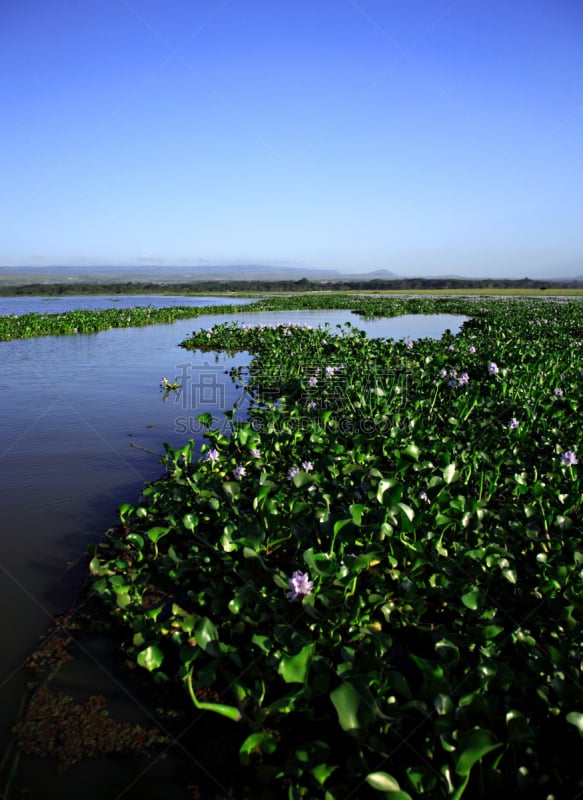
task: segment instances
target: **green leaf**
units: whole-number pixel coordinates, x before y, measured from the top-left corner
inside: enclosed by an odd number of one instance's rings
[[[420,448],[416,444],[412,443],[401,452],[406,455],[415,461],[419,461],[420,452]]]
[[[303,470],[299,470],[301,471],[292,477],[292,481],[295,487],[300,488],[305,485],[314,483],[314,479],[311,473]]]
[[[375,710],[374,701],[369,691],[363,686],[357,687],[346,681],[330,693],[330,698],[336,710],[338,717],[338,721],[343,730],[350,732],[360,732],[361,728],[369,724],[375,718]]]
[[[315,643],[310,643],[302,648],[299,653],[286,658],[282,658],[278,666],[278,672],[283,678],[286,683],[306,683],[315,648]]]
[[[157,526],[147,531],[147,536],[155,545],[163,536],[167,535],[170,530],[170,527],[161,527]]]
[[[349,508],[350,513],[353,521],[355,525],[360,526],[361,524],[363,514],[367,507],[363,504],[352,504]]]
[[[137,654],[137,663],[146,669],[150,672],[159,668],[164,660],[164,656],[161,650],[156,646],[149,646]]]
[[[196,514],[188,513],[184,515],[182,522],[184,526],[187,530],[194,531],[198,523],[198,518]]]
[[[578,728],[580,734],[583,736],[583,712],[572,711],[574,712],[569,712],[566,716],[566,721]]]
[[[479,761],[488,753],[503,746],[489,730],[479,728],[469,732],[463,737],[458,749],[459,755],[456,766],[456,773],[461,776],[468,776],[473,766]]]
[[[241,484],[236,481],[227,481],[223,483],[223,489],[225,493],[228,496],[234,499],[238,498],[241,494]]]
[[[244,741],[239,750],[239,759],[242,766],[247,766],[251,763],[251,759],[254,754],[266,753],[269,754],[273,753],[277,747],[277,739],[275,735],[267,732],[260,732],[249,735]]]
[[[456,470],[455,463],[450,463],[443,471],[442,476],[443,474],[443,479],[446,484],[450,484],[456,480],[459,474]]]
[[[464,605],[468,608],[472,610],[477,610],[479,605],[479,601],[481,594],[480,589],[472,589],[472,590],[462,595],[461,599]]]
[[[310,772],[319,785],[322,786],[326,781],[331,774],[338,769],[338,767],[326,764],[320,764],[310,769]]]
[[[384,792],[392,792],[400,790],[400,786],[396,779],[387,773],[386,772],[378,771],[379,772],[369,773],[366,777],[366,782],[376,790]]]
[[[205,616],[200,621],[195,633],[195,638],[198,645],[204,651],[212,655],[216,655],[218,650],[217,645],[219,638],[217,629],[213,622]]]

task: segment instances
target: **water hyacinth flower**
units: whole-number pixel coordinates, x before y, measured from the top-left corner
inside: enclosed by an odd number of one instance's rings
[[[256,458],[260,458],[261,454],[260,455],[260,450],[257,448],[252,448],[250,452],[253,457]]]
[[[459,379],[459,385],[467,385],[469,382],[469,376],[467,372],[463,372]]]
[[[309,385],[312,389],[313,388],[317,385],[318,382],[316,377],[312,376],[309,379]]]
[[[219,453],[216,448],[212,448],[204,455],[204,460],[210,461],[214,463],[214,462],[218,461],[219,457]]]
[[[559,387],[560,388],[556,388],[554,391],[555,396],[560,397],[561,397],[565,394],[564,393],[563,389]]]
[[[235,468],[234,472],[234,476],[236,480],[240,480],[242,477],[246,475],[246,469],[243,465],[239,465]]]
[[[573,466],[578,464],[578,460],[574,452],[569,450],[561,455],[561,461],[563,465],[568,466]]]
[[[476,347],[472,345],[469,348],[469,352],[473,354],[474,353],[476,352]]]
[[[488,374],[491,375],[496,374],[499,372],[499,368],[495,362],[490,362],[488,366]]]
[[[303,461],[301,466],[304,471],[309,472],[313,471],[313,466],[311,462],[309,461]]]
[[[420,491],[418,495],[419,499],[422,500],[427,503],[430,503],[430,499],[425,491]]]
[[[326,366],[325,371],[325,375],[328,377],[330,377],[334,375],[335,369],[333,366]]]
[[[412,349],[413,347],[413,342],[410,340],[409,339],[406,343],[406,347],[409,349]]]
[[[308,410],[315,410],[317,407],[317,403],[314,401],[309,401],[306,406]]]
[[[516,418],[512,418],[507,425],[507,426],[510,430],[514,430],[518,428],[520,423],[519,422]]]
[[[287,474],[287,479],[291,481],[300,471],[298,467],[291,467]]]
[[[290,601],[294,601],[312,593],[314,586],[313,581],[309,580],[309,574],[298,571],[295,571],[292,576],[288,581],[289,591],[287,592],[287,596]]]

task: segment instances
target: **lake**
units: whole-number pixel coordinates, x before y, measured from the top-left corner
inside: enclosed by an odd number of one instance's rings
[[[232,366],[250,363],[250,355],[189,352],[177,346],[193,332],[232,319],[249,324],[297,323],[315,326],[328,322],[333,328],[348,322],[375,338],[438,338],[448,328],[455,333],[466,318],[451,315],[417,316],[364,320],[348,311],[291,311],[205,315],[192,320],[142,328],[114,329],[93,334],[20,340],[0,343],[0,484],[2,488],[2,535],[0,539],[0,605],[4,612],[3,648],[0,657],[1,753],[7,741],[27,681],[22,661],[50,626],[54,617],[75,603],[86,569],[86,548],[115,523],[119,503],[136,501],[144,482],[160,476],[164,441],[177,448],[194,435],[189,421],[205,410],[217,415],[232,408],[241,394],[226,374]],[[215,305],[230,302],[224,298],[148,298],[0,298],[0,314],[57,313],[75,308],[132,307],[136,305]],[[98,646],[83,669],[68,676],[79,692],[100,691],[120,702],[129,716],[144,717],[143,710],[115,676],[113,659]],[[86,798],[116,796],[106,794],[97,769],[93,788],[75,785],[74,775],[66,786],[59,784],[60,797],[76,796],[81,790]],[[200,390],[169,396],[165,403],[159,387],[162,377],[197,382]],[[116,762],[122,787],[128,779],[125,766]],[[149,795],[140,792],[141,799],[162,796],[158,788]]]

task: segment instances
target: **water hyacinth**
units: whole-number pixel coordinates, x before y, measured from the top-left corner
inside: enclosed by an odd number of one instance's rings
[[[307,338],[290,326],[291,336],[267,330],[250,343],[247,333],[214,329],[212,347],[252,352],[261,382],[288,400],[282,409],[251,408],[251,425],[234,426],[228,438],[213,432],[209,441],[220,450],[220,466],[188,475],[197,492],[185,492],[182,459],[175,477],[155,485],[148,508],[150,519],[128,511],[124,523],[137,535],[121,543],[139,552],[133,562],[155,585],[158,575],[171,617],[150,615],[139,594],[141,580],[124,581],[122,601],[109,579],[129,558],[111,555],[115,541],[94,566],[100,601],[106,596],[117,624],[124,618],[130,648],[136,632],[166,657],[159,670],[181,685],[189,671],[196,691],[217,690],[214,712],[237,719],[242,699],[252,735],[242,747],[239,727],[231,773],[237,781],[238,752],[246,763],[248,786],[228,785],[230,797],[261,796],[265,786],[253,774],[274,776],[269,791],[278,800],[288,797],[290,773],[299,797],[364,797],[363,777],[369,776],[370,792],[396,789],[437,800],[509,796],[516,790],[517,763],[525,766],[533,795],[577,797],[583,785],[572,755],[580,745],[580,718],[573,701],[579,675],[581,633],[571,591],[582,566],[573,556],[580,542],[581,477],[575,468],[582,421],[576,398],[556,402],[552,393],[566,371],[565,394],[574,395],[583,352],[574,351],[572,329],[580,330],[583,309],[559,310],[561,324],[533,329],[533,310],[525,302],[463,301],[471,319],[460,337],[442,341],[415,340],[415,367],[407,346],[348,334],[342,339],[330,334],[325,352],[318,332]],[[176,588],[204,592],[204,606],[177,607]],[[344,363],[341,403],[331,396],[339,375],[324,380],[326,365]],[[319,377],[318,413],[306,413],[307,401],[309,376]],[[384,758],[412,736],[415,747],[385,765]],[[415,666],[394,664],[393,646],[406,648]],[[392,307],[386,298],[366,298],[373,311]],[[233,485],[238,463],[253,476]],[[406,373],[406,398],[392,391]],[[181,535],[165,535],[171,517],[175,518]],[[469,330],[479,356],[468,359]],[[426,724],[432,708],[438,708],[439,725]],[[236,692],[224,687],[237,674]],[[207,638],[213,647],[191,645]],[[258,686],[269,685],[266,701]],[[306,296],[301,302],[329,302]],[[460,657],[470,644],[472,658]],[[399,298],[399,309],[413,310]],[[445,348],[454,339],[456,354]]]
[[[559,387],[554,390],[554,392],[555,396],[560,397],[564,396],[564,392],[562,388]]]
[[[298,571],[295,571],[292,576],[288,581],[289,591],[286,593],[288,598],[292,602],[312,593],[314,588],[314,583],[309,578],[309,574]]]
[[[573,466],[578,464],[578,460],[574,452],[570,450],[568,450],[561,455],[561,461],[563,465],[568,466]]]
[[[243,465],[239,465],[235,468],[234,472],[234,476],[236,480],[239,480],[246,475],[246,469]]]
[[[216,448],[212,448],[206,452],[204,456],[204,460],[214,463],[220,458],[219,453]]]

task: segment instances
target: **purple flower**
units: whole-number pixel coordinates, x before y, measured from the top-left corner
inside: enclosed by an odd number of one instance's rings
[[[561,397],[565,394],[564,393],[562,388],[556,388],[554,391],[555,396],[560,397]]]
[[[469,348],[469,352],[473,354],[474,353],[476,352],[476,347],[472,345]]]
[[[447,371],[445,369],[441,369],[439,375],[443,378],[445,378],[447,374]]]
[[[204,459],[210,461],[214,463],[215,462],[219,459],[219,452],[215,449],[217,448],[212,448],[205,454]]]
[[[250,452],[251,452],[251,455],[255,458],[260,458],[260,450],[257,448],[252,448]]]
[[[291,467],[287,474],[287,479],[291,481],[300,471],[298,467]]]
[[[519,422],[516,418],[512,418],[507,425],[507,426],[510,430],[514,430],[518,428],[520,423]]]
[[[294,601],[312,593],[314,586],[313,581],[309,580],[309,574],[296,571],[288,581],[289,591],[287,592],[287,596],[290,601]]]
[[[303,461],[301,466],[304,471],[309,472],[313,471],[313,466],[311,462],[309,461]]]
[[[459,384],[462,385],[467,385],[469,382],[469,376],[467,372],[463,372],[459,379]]]
[[[309,401],[306,406],[308,410],[315,410],[317,407],[317,403],[314,401]]]
[[[330,377],[334,375],[335,368],[332,366],[326,366],[325,371],[325,375],[328,377]]]
[[[234,472],[234,476],[236,480],[240,480],[242,477],[246,475],[246,469],[244,466],[240,465],[235,468]]]
[[[452,344],[451,343],[448,347],[448,348],[450,351],[454,351],[455,349],[454,345]]]
[[[406,346],[408,349],[412,349],[413,347],[413,342],[410,340],[408,340],[406,344]]]
[[[318,382],[316,377],[312,376],[309,379],[309,386],[313,388],[317,385]]]
[[[455,388],[457,385],[457,381],[456,379],[452,379],[447,382],[447,386],[451,388]]]
[[[491,375],[499,373],[499,369],[496,363],[492,362],[490,362],[488,366],[488,374]]]
[[[570,449],[561,455],[561,462],[566,466],[572,466],[578,464],[578,460],[575,454]]]

